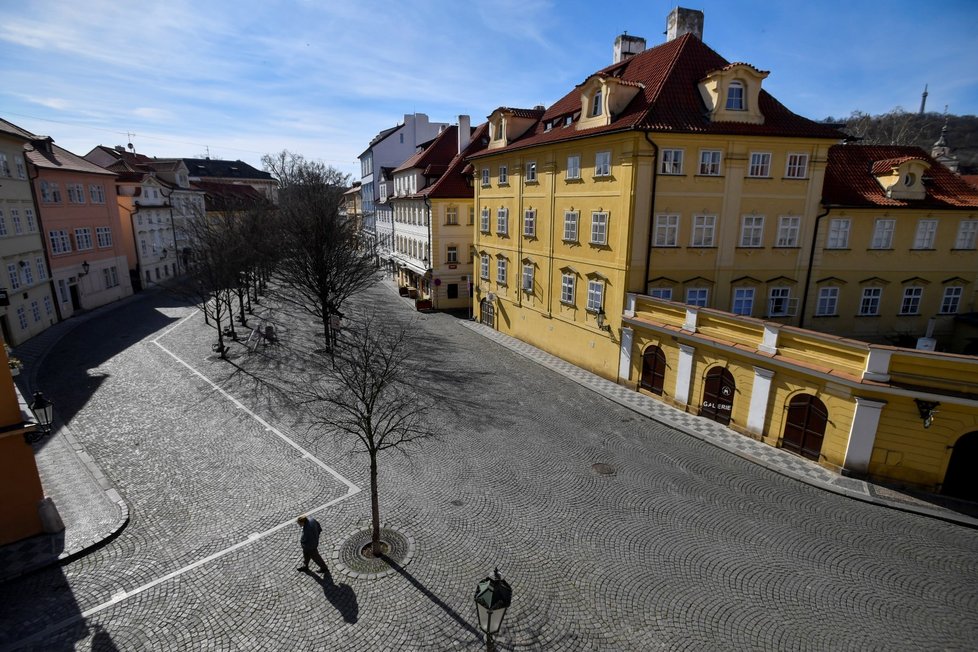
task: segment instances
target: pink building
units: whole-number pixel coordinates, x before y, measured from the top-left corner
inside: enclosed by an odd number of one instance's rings
[[[33,148],[26,152],[40,215],[40,222],[56,294],[56,301],[61,319],[69,317],[77,310],[91,309],[133,294],[123,237],[120,231],[115,182],[116,175],[54,144],[49,137],[32,142]]]

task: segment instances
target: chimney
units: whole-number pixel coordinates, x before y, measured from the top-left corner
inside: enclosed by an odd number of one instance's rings
[[[470,116],[466,115],[458,115],[458,153],[461,154],[466,148],[470,142],[471,135]]]
[[[640,37],[628,35],[626,32],[616,37],[614,45],[613,58],[613,63],[619,63],[633,56],[642,52],[646,49],[646,40]]]
[[[692,34],[702,41],[703,35],[704,14],[702,11],[689,9],[680,7],[676,7],[667,17],[667,41],[671,41],[688,33]]]

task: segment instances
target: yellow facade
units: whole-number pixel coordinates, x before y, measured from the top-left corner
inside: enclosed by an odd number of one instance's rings
[[[432,240],[431,251],[432,282],[430,286],[430,293],[434,309],[441,310],[468,308],[471,304],[469,288],[472,281],[472,268],[471,257],[474,217],[474,202],[472,198],[454,198],[450,199],[434,199],[430,200],[432,223],[431,236]]]
[[[734,383],[729,427],[773,446],[784,447],[790,405],[797,396],[812,396],[824,407],[827,417],[817,449],[801,452],[827,467],[877,479],[941,490],[959,442],[978,437],[978,397],[974,380],[978,375],[978,358],[881,346],[704,308],[693,307],[632,294],[625,309],[620,383],[663,400],[683,410],[714,418],[704,406],[708,394],[706,378],[711,370],[722,366],[731,376]],[[665,359],[660,393],[643,387],[652,374],[642,359],[657,346]],[[931,423],[925,424],[918,401],[936,405]],[[958,454],[968,455],[963,444]]]

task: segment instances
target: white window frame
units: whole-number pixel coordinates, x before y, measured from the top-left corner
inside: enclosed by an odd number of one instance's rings
[[[807,178],[809,157],[807,153],[788,153],[786,161],[785,177],[792,179],[803,179]]]
[[[16,313],[18,317],[19,327],[20,325],[21,330],[26,330],[28,327],[28,323],[24,306],[23,305],[17,307]]]
[[[23,233],[22,223],[20,218],[19,209],[10,209],[10,215],[13,228],[15,235],[19,235]]]
[[[938,220],[934,219],[922,219],[918,221],[915,236],[913,249],[918,250],[930,250],[934,249],[938,224]]]
[[[484,207],[481,209],[480,220],[480,232],[486,234],[490,233],[490,210],[488,207]]]
[[[862,293],[858,314],[860,316],[876,316],[880,314],[880,307],[882,299],[882,287],[864,287]]]
[[[779,216],[778,233],[775,246],[782,248],[795,248],[799,247],[800,237],[801,216]]]
[[[825,249],[848,249],[851,224],[851,218],[836,218],[830,220]]]
[[[533,292],[534,273],[534,264],[529,262],[524,262],[522,266],[522,289],[524,292],[531,293]]]
[[[747,176],[753,178],[770,178],[771,162],[772,154],[769,152],[750,152],[750,161]]]
[[[446,264],[458,264],[458,245],[447,245],[446,250]]]
[[[590,244],[601,245],[608,245],[609,214],[608,211],[592,211]]]
[[[508,165],[499,165],[498,172],[498,185],[504,185],[508,184]]]
[[[699,175],[704,176],[721,176],[722,150],[709,149],[700,151],[699,171]]]
[[[490,172],[489,168],[482,168],[481,173],[481,183],[482,187],[490,187]]]
[[[653,247],[674,247],[678,246],[680,218],[680,214],[658,214],[655,218]]]
[[[525,182],[537,182],[537,166],[536,161],[527,161],[525,168]]]
[[[753,306],[755,294],[755,288],[751,287],[738,287],[733,289],[733,294],[731,304],[731,313],[743,316],[751,316],[753,311]]]
[[[904,288],[899,315],[919,315],[923,296],[923,287],[919,286],[910,286]]]
[[[650,297],[663,300],[667,300],[671,301],[672,299],[673,292],[672,288],[649,288],[648,293]]]
[[[563,272],[561,276],[561,295],[560,302],[566,305],[574,305],[575,301],[576,278],[574,274],[570,272]]]
[[[526,209],[524,212],[523,227],[523,237],[536,238],[536,216],[537,212],[536,209]]]
[[[686,288],[684,304],[702,307],[707,307],[709,299],[709,288]]]
[[[728,84],[725,103],[725,109],[733,111],[742,111],[746,110],[746,89],[744,83],[738,80],[734,80]],[[736,88],[737,92],[733,93]]]
[[[743,215],[742,219],[740,241],[739,247],[744,248],[763,248],[764,216],[760,215]]]
[[[661,151],[660,174],[665,175],[683,175],[683,169],[684,149],[680,148],[668,148]]]
[[[816,316],[834,316],[838,314],[839,287],[834,286],[824,287],[819,289],[815,313]]]
[[[447,206],[446,209],[446,225],[458,225],[458,206]]]
[[[693,215],[693,226],[691,236],[691,247],[707,248],[711,248],[715,246],[716,225],[717,215]]]
[[[4,213],[2,209],[0,209],[0,236],[5,236],[8,234],[7,229]]]
[[[39,281],[44,281],[48,279],[47,267],[44,259],[41,255],[35,258],[36,269]]]
[[[49,241],[51,248],[52,255],[58,255],[71,253],[72,249],[68,231],[64,229],[54,230],[49,231]]]
[[[783,317],[790,315],[790,306],[791,292],[790,287],[784,286],[777,286],[769,289],[768,304],[768,316],[773,317]]]
[[[606,177],[611,175],[611,151],[602,151],[595,154],[595,168],[594,177]]]
[[[496,231],[497,235],[508,235],[508,207],[500,207],[497,209],[496,224]]]
[[[10,290],[18,290],[21,286],[20,276],[18,271],[18,267],[16,263],[8,263],[7,268],[10,285]]]
[[[590,113],[589,116],[594,117],[602,115],[603,111],[603,95],[602,91],[599,87],[593,95],[591,101]]]
[[[25,261],[24,260],[25,264],[20,268],[23,276],[24,286],[30,286],[34,284],[34,280],[33,269],[29,262]]]
[[[586,311],[597,313],[603,311],[603,298],[605,286],[605,281],[598,279],[588,279],[588,295],[586,307]]]
[[[484,280],[489,280],[490,258],[488,254],[480,254],[480,278]]]
[[[564,216],[563,241],[566,242],[578,242],[579,211],[565,211]]]
[[[889,250],[893,248],[893,240],[896,224],[896,220],[891,218],[877,218],[874,222],[874,228],[870,248],[876,250]]]
[[[972,219],[965,219],[960,222],[959,225],[954,248],[961,250],[975,250],[978,243],[978,220]]]
[[[960,302],[963,295],[963,286],[949,286],[945,287],[940,310],[940,314],[957,314],[960,307]]]
[[[571,180],[577,180],[581,178],[580,167],[580,155],[569,155],[567,159],[566,179]]]
[[[82,251],[94,249],[94,246],[92,238],[91,228],[87,227],[80,227],[74,229],[76,247],[78,251]]]
[[[508,261],[503,257],[497,257],[496,280],[497,285],[507,285]]]

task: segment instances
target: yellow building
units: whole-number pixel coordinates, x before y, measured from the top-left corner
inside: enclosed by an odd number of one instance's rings
[[[978,286],[978,191],[922,150],[914,147],[839,145],[830,150],[823,196],[823,211],[819,214],[804,326],[817,330],[864,340],[912,346],[935,347],[956,352],[978,353],[978,331],[968,330],[967,317],[976,310],[975,299]]]
[[[489,146],[470,158],[476,169],[476,303],[481,321],[607,378],[616,378],[621,319],[626,293],[635,292],[743,313],[796,319],[820,198],[828,150],[842,136],[834,129],[791,113],[761,87],[768,73],[743,63],[731,64],[704,44],[694,30],[644,52],[636,37],[619,37],[615,63],[591,75],[550,108],[521,109],[499,108],[489,118]]]
[[[626,300],[618,382],[774,446],[782,447],[831,468],[860,476],[914,485],[971,500],[978,500],[978,385],[978,358],[872,344],[749,317],[632,294]]]

